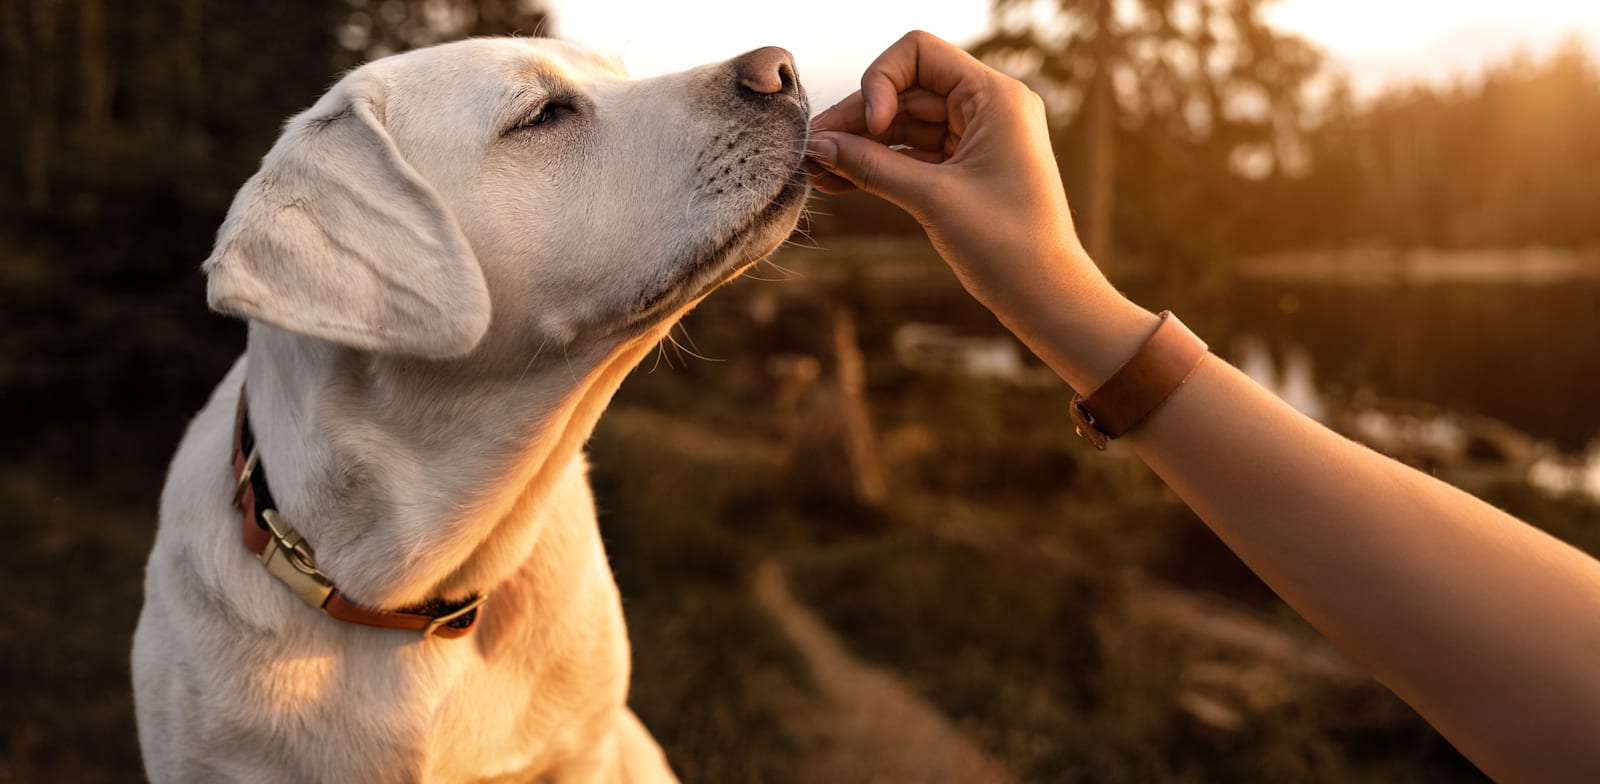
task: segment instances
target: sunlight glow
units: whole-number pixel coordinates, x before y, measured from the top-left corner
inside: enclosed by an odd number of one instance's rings
[[[1538,54],[1548,51],[1570,36],[1578,36],[1593,49],[1600,48],[1600,4],[1590,0],[1454,0],[1448,3],[1419,0],[1284,0],[1268,7],[1264,15],[1274,26],[1302,35],[1323,47],[1335,61],[1349,69],[1359,93],[1370,93],[1381,83],[1403,78],[1436,81],[1464,73],[1473,74],[1487,62],[1501,61],[1520,50]]]
[[[791,49],[818,111],[857,88],[860,72],[888,45],[910,29],[924,29],[961,44],[975,40],[988,29],[989,0],[949,0],[911,5],[877,3],[864,0],[815,0],[802,6],[751,3],[747,0],[708,0],[687,4],[662,3],[655,0],[549,0],[557,35],[619,54],[631,73],[645,77],[724,59],[767,44]],[[1277,27],[1300,34],[1326,50],[1335,65],[1350,73],[1358,94],[1370,94],[1385,82],[1412,80],[1440,81],[1479,70],[1485,62],[1502,61],[1518,50],[1545,53],[1573,34],[1600,51],[1600,0],[1280,0],[1265,7],[1265,17]]]
[[[560,37],[618,53],[631,74],[638,76],[656,75],[726,59],[762,46],[775,45],[791,50],[815,110],[820,111],[856,89],[863,69],[884,49],[909,30],[921,28],[961,44],[975,39],[986,29],[989,4],[984,0],[930,3],[908,6],[849,0],[816,0],[800,5],[751,3],[747,0],[705,0],[688,4],[584,0],[552,0],[553,28]]]

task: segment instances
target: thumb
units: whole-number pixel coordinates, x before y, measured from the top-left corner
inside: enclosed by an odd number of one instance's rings
[[[828,172],[842,177],[863,190],[891,201],[905,208],[916,198],[927,175],[925,170],[929,164],[911,158],[875,141],[849,133],[817,131],[808,142],[808,156]]]

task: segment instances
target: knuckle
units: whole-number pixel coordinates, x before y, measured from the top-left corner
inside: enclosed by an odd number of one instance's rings
[[[866,159],[858,162],[856,170],[856,183],[865,190],[874,190],[880,179],[880,167],[877,161],[870,159]]]
[[[1034,117],[1042,117],[1046,115],[1047,111],[1047,105],[1043,97],[1036,91],[1025,86],[1023,94],[1026,108]]]
[[[1046,105],[1042,96],[1025,83],[1009,76],[1004,76],[999,92],[1004,96],[1005,103],[1020,114],[1031,117],[1044,116]]]

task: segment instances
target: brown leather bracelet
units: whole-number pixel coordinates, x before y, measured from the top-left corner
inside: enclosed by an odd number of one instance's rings
[[[1162,311],[1157,328],[1131,359],[1089,396],[1075,395],[1072,402],[1071,413],[1078,432],[1099,450],[1105,450],[1109,440],[1121,437],[1136,427],[1190,377],[1207,353],[1207,345],[1168,311]]]

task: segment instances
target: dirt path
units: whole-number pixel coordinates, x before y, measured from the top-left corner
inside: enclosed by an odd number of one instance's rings
[[[936,709],[914,694],[893,675],[857,660],[815,614],[791,595],[782,565],[769,560],[757,569],[754,584],[756,598],[807,662],[825,703],[825,710],[795,730],[817,741],[820,748],[805,779],[830,784],[1009,784],[1014,777],[961,733]]]

